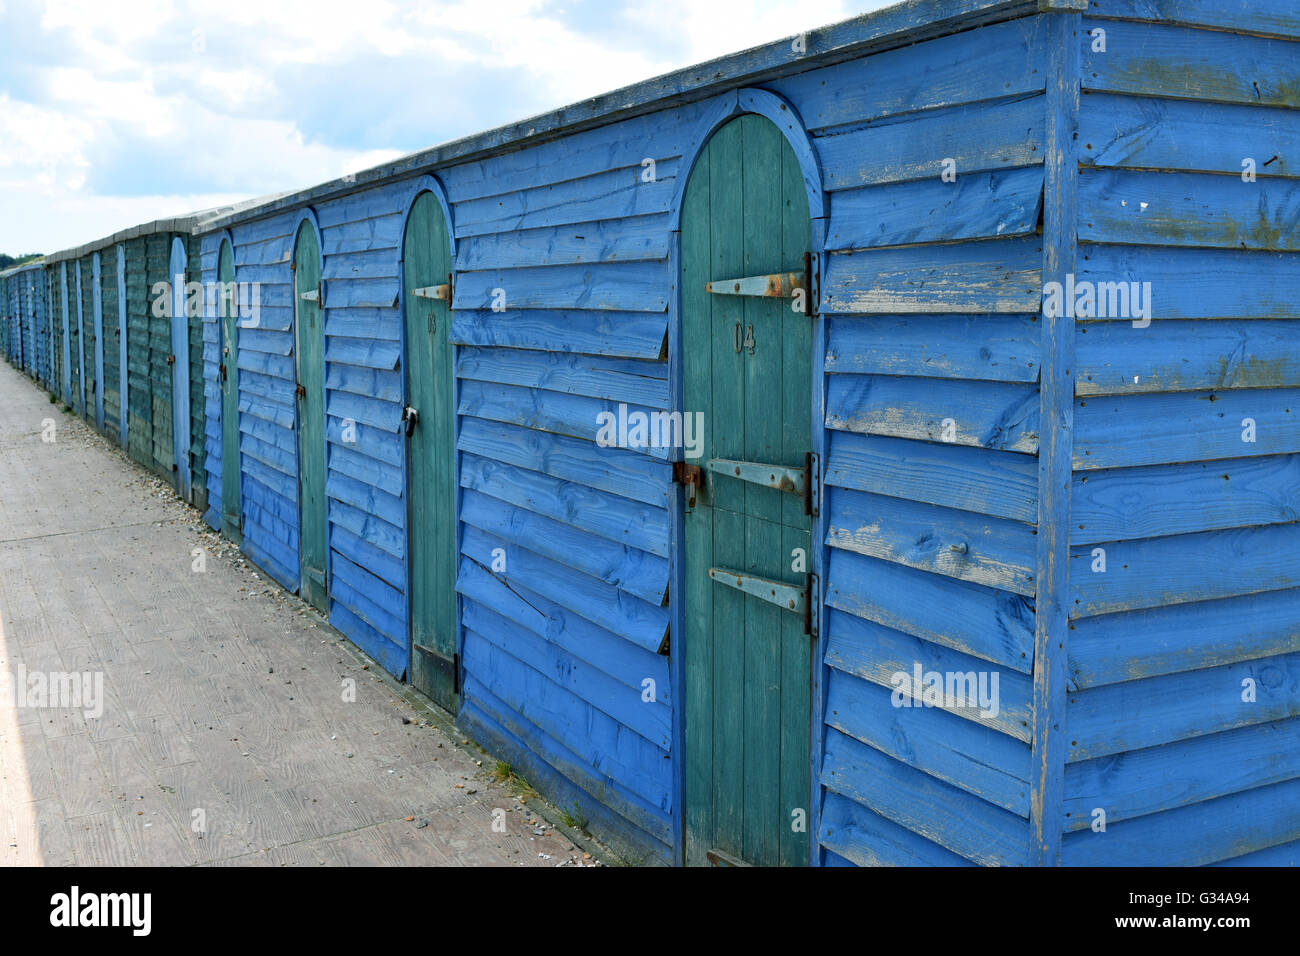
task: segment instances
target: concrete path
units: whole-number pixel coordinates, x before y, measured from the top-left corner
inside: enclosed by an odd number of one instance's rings
[[[533,810],[546,807],[473,745],[467,746],[445,721],[413,707],[307,606],[282,590],[214,533],[160,481],[146,473],[9,365],[0,361],[0,865],[590,865],[594,862]],[[42,698],[43,686],[60,675],[86,675],[80,700],[65,683]]]

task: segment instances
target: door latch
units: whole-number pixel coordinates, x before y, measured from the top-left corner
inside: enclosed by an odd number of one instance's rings
[[[404,425],[405,435],[411,436],[419,419],[418,411],[413,406],[407,406],[402,410],[401,420]]]
[[[673,462],[673,482],[686,486],[687,504],[687,509],[693,509],[696,503],[697,491],[703,480],[703,472],[700,466],[689,464],[683,461]]]

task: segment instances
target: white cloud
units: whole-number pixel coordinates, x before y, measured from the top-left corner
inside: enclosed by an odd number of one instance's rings
[[[883,6],[885,0],[760,0],[756,2],[680,0],[466,0],[408,3],[374,0],[360,7],[352,0],[204,0],[135,0],[128,15],[101,0],[52,0],[46,5],[0,0],[0,251],[55,251],[138,222],[269,192],[305,187],[419,149],[611,90],[665,72]]]

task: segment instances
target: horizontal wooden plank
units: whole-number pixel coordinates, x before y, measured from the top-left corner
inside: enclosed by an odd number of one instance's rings
[[[457,239],[470,236],[584,223],[669,212],[677,190],[675,178],[678,160],[666,158],[656,164],[656,179],[645,182],[641,163],[551,185],[529,188],[510,193],[457,203],[455,209],[455,231]]]
[[[629,262],[625,263],[593,263],[459,274],[455,283],[453,310],[494,310],[498,314],[508,310],[582,310],[632,312],[662,312],[668,310],[667,294],[672,284],[666,262]]]
[[[1300,58],[1300,47],[1293,41],[1195,29],[1171,25],[1092,20],[1085,17],[1080,33],[1085,35],[1098,28],[1106,30],[1105,51],[1097,50],[1088,37],[1080,37],[1083,44],[1082,84],[1084,89],[1197,100],[1300,108],[1300,90],[1296,84],[1296,63]]]
[[[827,314],[970,313],[1039,313],[1042,303],[1041,270],[1042,245],[1037,237],[1018,238],[829,254],[823,262],[820,309]]]
[[[826,485],[886,495],[1031,523],[1037,521],[1037,470],[1033,458],[990,450],[836,431],[829,434],[830,449],[824,476]]]
[[[492,348],[462,347],[457,353],[456,372],[459,378],[551,390],[666,410],[669,401],[666,364],[662,363],[577,354]]]
[[[1074,469],[1079,470],[1300,453],[1300,394],[1293,389],[1259,389],[1082,398],[1076,401],[1075,420]]]
[[[464,454],[461,463],[461,486],[476,490],[513,505],[585,530],[619,544],[667,558],[669,531],[667,512],[664,507],[634,501],[588,487],[580,482],[561,479],[498,462],[478,455]]]
[[[1096,14],[1110,18],[1162,21],[1180,25],[1214,27],[1234,32],[1269,34],[1285,37],[1300,37],[1300,13],[1291,0],[1095,0],[1091,7]]]
[[[962,580],[1032,596],[1036,589],[1036,551],[1034,530],[1030,525],[903,499],[832,487],[828,496],[826,527],[828,545]]]
[[[857,130],[818,138],[815,145],[822,164],[824,186],[828,192],[893,182],[941,178],[946,165],[960,176],[984,171],[1043,164],[1043,134],[1046,110],[1044,97],[1029,95],[992,103],[979,103],[934,110],[876,123]]]
[[[456,266],[461,271],[497,270],[532,266],[666,260],[669,252],[669,227],[665,213],[574,225],[489,234],[464,238],[458,245]]]
[[[470,600],[464,608],[464,628],[539,672],[549,676],[572,694],[661,750],[666,752],[670,748],[672,712],[664,703],[657,701],[649,705],[643,700],[641,688],[633,688],[588,665],[585,660],[513,623]]]
[[[589,442],[516,426],[468,417],[461,421],[457,446],[459,450],[637,501],[658,506],[665,504],[670,487],[671,469],[669,463],[656,461],[634,452],[613,448],[602,449],[599,468],[591,468],[591,446]]]
[[[830,552],[826,604],[830,607],[935,644],[997,663],[1026,674],[1032,670],[1033,603],[1020,595],[963,582],[833,548]],[[962,621],[960,629],[953,626],[954,620]]]
[[[494,549],[505,549],[507,562],[506,570],[497,573],[503,583],[549,594],[569,610],[616,633],[640,647],[653,652],[660,650],[667,636],[668,614],[663,607],[639,599],[591,576],[476,528],[468,526],[463,529],[461,549],[466,558],[476,561],[484,568],[490,568],[495,558]]]
[[[557,434],[586,439],[595,442],[605,426],[605,415],[621,413],[621,409],[601,400],[540,389],[523,388],[466,380],[461,383],[459,413],[506,423],[526,426]],[[666,461],[672,450],[663,444],[652,444],[646,448],[627,448]],[[640,406],[627,406],[627,414],[639,413],[648,416],[657,412]],[[662,430],[655,427],[653,441],[662,441]]]
[[[1071,618],[1257,593],[1300,586],[1300,523],[1268,526],[1072,547],[1070,567]],[[1104,572],[1098,553],[1099,547],[1104,553]]]
[[[1070,543],[1078,545],[1300,521],[1300,504],[1294,492],[1300,485],[1300,456],[1272,456],[1085,472],[1075,476],[1072,489]]]
[[[1036,315],[983,315],[831,316],[824,368],[830,373],[855,373],[1016,382],[1038,381],[1041,350],[1041,329]]]
[[[1038,450],[1038,390],[1035,386],[950,380],[932,380],[878,376],[830,376],[826,404],[826,425],[831,428],[863,433],[1033,454]]]
[[[1082,761],[1246,726],[1286,719],[1300,714],[1300,653],[1294,653],[1071,692],[1067,693],[1066,726],[1069,762]]]
[[[1043,171],[1041,165],[957,176],[952,182],[938,178],[845,190],[834,196],[825,247],[828,252],[960,240],[1018,236],[1036,231],[1042,203]]]
[[[620,312],[576,311],[562,312],[533,310],[498,313],[483,311],[455,311],[453,319],[452,342],[461,345],[497,346],[568,353],[620,356],[643,359],[666,359],[667,314],[662,312]]]
[[[1300,815],[1294,812],[1300,801],[1300,780],[1293,780],[1123,822],[1107,829],[1105,833],[1086,831],[1067,835],[1062,842],[1062,864],[1069,866],[1199,866],[1242,855],[1300,838]]]
[[[1289,589],[1212,601],[1202,601],[1080,619],[1073,622],[1069,645],[1069,678],[1071,689],[1082,689],[1161,675],[1212,667],[1282,654],[1300,647],[1300,589]]]
[[[1300,250],[1300,182],[1266,177],[1247,184],[1239,178],[1211,174],[1084,169],[1079,178],[1079,239],[1094,242],[1189,247],[1236,248],[1255,250]]]
[[[1029,834],[1026,820],[910,767],[833,729],[827,730],[821,782],[831,790],[866,806],[899,825],[974,862],[986,865],[1025,865],[1028,861]]]
[[[634,690],[638,699],[644,690],[642,683],[647,676],[655,680],[657,701],[670,705],[675,698],[670,677],[669,658],[647,651],[604,628],[570,612],[544,595],[528,589],[507,587],[496,575],[472,562],[462,562],[456,588],[466,599],[466,615],[470,614],[469,605],[481,605],[483,609],[510,622],[512,628],[527,630],[548,641]]]
[[[1077,369],[1076,394],[1083,396],[1228,389],[1300,387],[1300,321],[1273,321],[1260,319],[1240,321],[1160,321],[1139,329],[1128,323],[1079,323],[1075,343]]]
[[[826,791],[820,821],[818,841],[828,854],[849,863],[861,866],[973,866],[971,862],[891,821],[860,804],[833,791]]]
[[[1065,773],[1064,828],[1067,832],[1090,827],[1096,807],[1105,811],[1106,825],[1300,777],[1300,719],[1293,718],[1275,723],[1265,723],[1068,765]]]
[[[810,131],[820,135],[826,128],[870,121],[889,116],[1043,91],[1048,39],[1043,18],[1027,17],[941,37],[814,70],[775,78],[764,85],[799,105],[800,115]]]
[[[1027,819],[1029,812],[1029,745],[952,715],[940,708],[896,706],[890,698],[898,699],[896,693],[833,668],[828,675],[826,724],[902,762]]]
[[[1087,245],[1081,248],[1085,260],[1077,279],[1091,283],[1137,283],[1150,316],[1114,315],[1106,293],[1108,316],[1097,315],[1092,321],[1161,321],[1175,319],[1236,318],[1300,318],[1300,254],[1288,252],[1105,245]],[[1242,275],[1252,276],[1252,282],[1241,282]]]
[[[1083,96],[1080,118],[1080,162],[1086,166],[1217,172],[1240,177],[1246,157],[1254,159],[1257,177],[1300,177],[1300,112],[1290,109],[1100,94]]]
[[[668,562],[665,558],[604,539],[575,527],[520,508],[513,508],[494,498],[466,489],[462,498],[460,520],[499,538],[580,571],[656,605],[664,604],[668,583]],[[508,564],[509,550],[502,554]]]
[[[987,662],[931,642],[836,610],[827,615],[828,638],[825,662],[831,667],[894,693],[899,720],[909,716],[902,711],[929,709],[913,699],[911,707],[901,705],[910,696],[898,691],[899,686],[911,687],[916,665],[920,665],[923,675],[934,671],[946,680],[948,675],[975,680],[972,690],[987,691],[991,705],[972,699],[937,702],[937,709],[1014,740],[1028,743],[1031,735],[1032,683],[1027,674],[991,666]],[[988,744],[989,757],[1016,752],[1000,745]],[[1021,765],[1008,759],[1004,770],[1020,774]],[[904,686],[901,674],[909,679]]]

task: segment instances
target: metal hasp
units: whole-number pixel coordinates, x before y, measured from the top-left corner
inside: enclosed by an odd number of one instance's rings
[[[411,290],[412,296],[416,297],[446,301],[450,300],[451,294],[451,287],[450,283],[445,283],[440,285],[416,288]]]
[[[708,575],[711,580],[803,616],[804,633],[814,638],[818,636],[817,616],[814,612],[819,585],[817,575],[808,573],[802,586],[785,583],[730,569],[713,567],[708,570]]]
[[[779,273],[748,277],[710,281],[705,284],[705,291],[715,294],[794,299],[798,290],[804,290],[802,301],[804,315],[815,318],[816,278],[814,256],[810,251],[803,254],[804,274],[790,273]]]
[[[705,283],[705,291],[715,294],[783,298],[793,298],[796,289],[805,288],[805,278],[795,273],[779,273],[774,274],[732,279],[716,280]]]
[[[673,482],[686,486],[687,502],[687,508],[691,510],[695,507],[697,492],[703,481],[703,470],[697,465],[692,465],[682,461],[673,462]]]
[[[807,452],[803,468],[727,459],[708,459],[703,468],[712,473],[726,476],[803,497],[805,515],[817,516],[819,512],[819,496],[817,492],[817,456]]]

